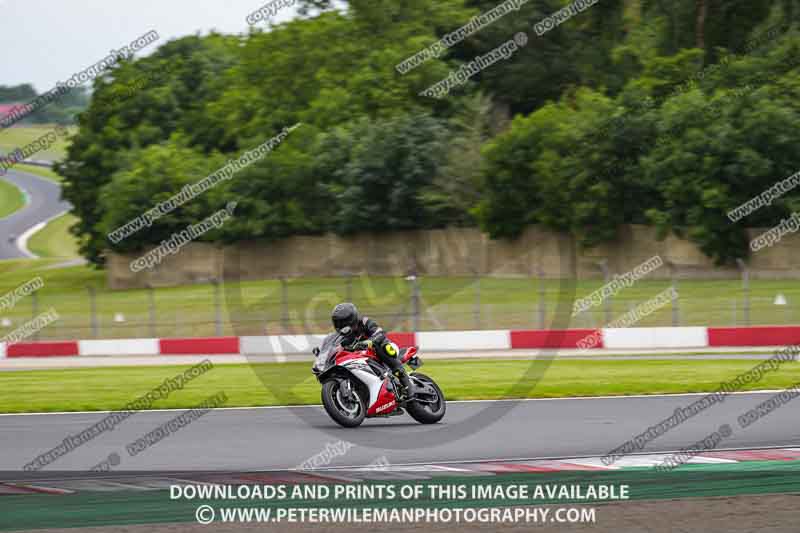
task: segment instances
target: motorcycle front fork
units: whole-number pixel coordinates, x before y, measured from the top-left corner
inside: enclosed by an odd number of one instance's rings
[[[353,398],[355,394],[352,385],[351,381],[348,379],[346,379],[341,382],[341,391],[344,397],[348,399]]]

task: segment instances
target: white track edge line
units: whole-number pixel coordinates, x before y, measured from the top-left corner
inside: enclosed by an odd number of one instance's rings
[[[28,240],[36,233],[43,229],[49,223],[59,217],[69,212],[69,210],[65,210],[44,220],[29,228],[16,239],[15,243],[19,250],[31,258],[38,258],[40,257],[30,251],[27,246]]]

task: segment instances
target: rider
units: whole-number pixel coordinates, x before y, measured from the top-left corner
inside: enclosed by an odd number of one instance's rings
[[[382,328],[373,320],[366,316],[361,317],[355,305],[348,302],[337,304],[332,312],[332,323],[337,332],[343,336],[342,346],[353,346],[357,348],[373,347],[381,360],[392,369],[393,373],[398,377],[408,397],[415,393],[415,387],[411,382],[400,360],[399,355],[395,347],[387,338]]]

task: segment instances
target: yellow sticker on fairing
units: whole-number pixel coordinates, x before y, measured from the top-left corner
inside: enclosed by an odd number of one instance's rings
[[[398,352],[397,349],[396,345],[393,343],[389,343],[385,346],[385,350],[388,355],[392,356],[396,356]]]

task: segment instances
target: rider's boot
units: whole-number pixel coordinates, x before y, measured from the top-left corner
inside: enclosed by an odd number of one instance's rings
[[[405,396],[407,399],[412,397],[418,392],[418,388],[413,384],[409,378],[408,374],[402,366],[398,368],[394,369],[394,374],[400,381],[403,388],[405,392]]]

